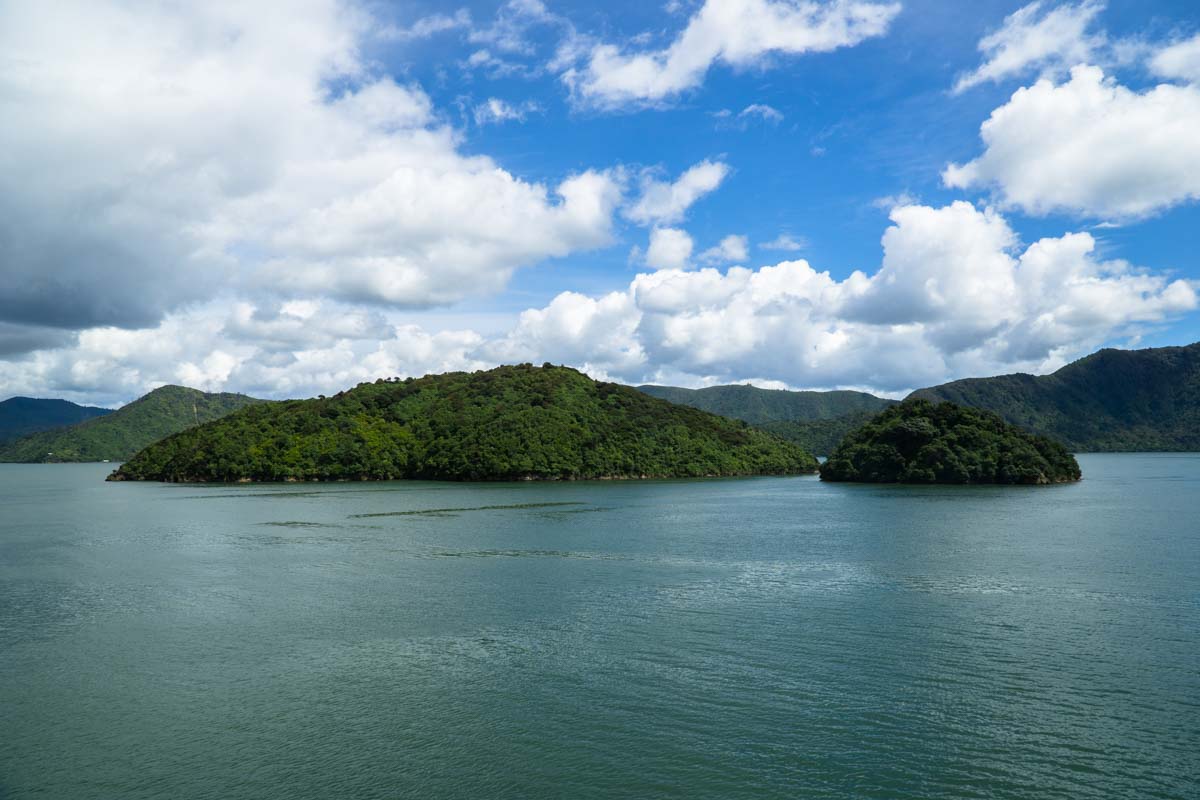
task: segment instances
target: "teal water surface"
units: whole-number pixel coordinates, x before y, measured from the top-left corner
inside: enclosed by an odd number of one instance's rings
[[[1200,798],[1200,455],[1082,455],[1083,483],[1050,487],[896,487],[825,485],[810,477],[711,481],[537,484],[378,484],[194,486],[102,483],[111,465],[0,465],[0,798],[804,798]]]

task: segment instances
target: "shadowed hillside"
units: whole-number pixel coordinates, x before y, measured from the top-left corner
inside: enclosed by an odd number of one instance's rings
[[[821,466],[821,480],[839,482],[985,484],[1049,484],[1080,480],[1080,468],[1074,457],[1057,441],[1025,432],[991,412],[913,398],[888,409],[848,435]]]
[[[165,386],[154,390],[114,412],[70,427],[36,433],[14,441],[0,449],[0,462],[50,462],[115,461],[124,460],[151,443],[190,427],[216,419],[247,405],[263,402],[243,395],[230,393],[212,394],[181,386]]]
[[[1070,364],[1047,376],[1019,374],[961,380],[914,392],[910,397],[945,401],[993,411],[1005,419],[1026,429],[1059,439],[1074,451],[1200,451],[1200,343],[1187,346],[1134,350],[1105,349]]]
[[[111,413],[111,409],[83,406],[61,399],[42,399],[23,397],[13,397],[0,402],[0,445],[24,436],[37,432],[75,424]]]

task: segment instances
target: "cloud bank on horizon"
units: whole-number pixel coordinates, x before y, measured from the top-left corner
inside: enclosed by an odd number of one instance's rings
[[[1049,370],[1105,344],[1180,343],[1195,339],[1200,273],[1191,251],[1200,217],[1200,25],[1178,13],[1169,31],[1107,28],[1104,2],[987,3],[975,33],[964,35],[950,3],[841,0],[708,0],[626,12],[604,5],[570,14],[536,0],[459,9],[352,2],[167,4],[101,1],[0,5],[0,110],[13,124],[0,127],[0,397],[21,394],[115,404],[167,382],[276,397],[330,393],[364,380],[524,361],[567,363],[612,380],[696,385],[737,381],[798,388],[856,387],[891,394],[968,375]]]

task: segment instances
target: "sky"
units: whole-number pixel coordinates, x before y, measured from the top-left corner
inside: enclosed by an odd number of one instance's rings
[[[114,407],[166,383],[273,398],[327,395],[364,381],[522,362],[570,364],[601,380],[693,386],[747,382],[771,388],[861,389],[891,396],[961,377],[1053,370],[1101,347],[1167,346],[1200,341],[1200,9],[1193,0],[1041,0],[690,0],[626,2],[306,0],[209,3],[0,0],[0,361],[0,398],[25,394]]]

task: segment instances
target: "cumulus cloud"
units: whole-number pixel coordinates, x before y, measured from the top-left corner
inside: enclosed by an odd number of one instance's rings
[[[651,231],[649,244],[645,254],[645,264],[654,269],[685,269],[689,264],[694,244],[690,235],[681,229],[671,228],[656,228]]]
[[[615,292],[596,298],[573,292],[564,292],[555,297],[545,308],[525,310],[513,330],[482,347],[479,354],[497,363],[549,361],[577,365],[600,379],[637,373],[647,361],[637,336],[639,314],[629,292]]]
[[[727,235],[715,246],[707,249],[700,254],[698,259],[701,264],[710,265],[720,265],[744,262],[748,257],[749,253],[748,238],[743,235]]]
[[[960,76],[953,89],[957,93],[989,81],[996,82],[1034,70],[1062,70],[1083,63],[1094,63],[1096,54],[1107,45],[1107,37],[1101,33],[1089,33],[1088,29],[1106,5],[1100,0],[1090,0],[1053,6],[1039,0],[1023,7],[1007,17],[1000,28],[983,38],[977,46],[986,60],[976,70]]]
[[[1111,339],[1197,308],[1196,285],[1140,270],[1120,261],[1099,261],[1092,236],[1083,232],[1043,239],[1023,249],[1001,215],[960,202],[941,208],[914,206],[896,208],[883,241],[885,259],[874,275],[857,272],[840,281],[800,260],[753,269],[665,270],[636,277],[620,302],[611,295],[602,299],[609,310],[624,309],[624,324],[609,318],[607,328],[635,331],[624,347],[606,346],[623,354],[615,361],[579,356],[600,371],[636,382],[667,374],[711,382],[767,378],[802,387],[865,386],[884,391],[899,391],[970,374],[991,374],[1019,369],[1045,372]],[[565,351],[586,343],[550,316],[527,319],[524,335],[554,342]],[[596,312],[578,295],[571,301],[578,315]],[[639,352],[643,360],[629,366]]]
[[[0,114],[21,124],[0,126],[0,243],[6,258],[0,277],[0,321],[74,329],[152,325],[169,309],[203,301],[224,289],[322,296],[413,308],[452,302],[470,293],[497,290],[522,265],[606,244],[619,195],[616,181],[606,172],[587,171],[552,185],[523,181],[486,157],[460,154],[454,132],[440,123],[423,90],[374,75],[358,53],[371,22],[356,6],[331,0],[298,4],[168,4],[131,9],[121,2],[68,2],[53,4],[7,4],[0,8],[0,49],[5,55]]]
[[[1016,92],[1006,104],[994,110],[980,131],[986,149],[980,157],[963,165],[949,165],[942,175],[945,185],[956,188],[993,187],[1002,206],[1019,208],[1034,215],[1060,212],[1097,217],[1141,218],[1200,195],[1200,100],[1200,86],[1161,84],[1138,93],[1104,76],[1101,68],[1080,66],[1072,69],[1070,79],[1060,85],[1046,78]]]
[[[740,68],[758,65],[771,55],[829,51],[858,44],[866,39],[883,35],[900,9],[900,3],[869,2],[865,0],[834,0],[821,4],[810,0],[707,0],[673,42],[664,49],[629,53],[612,44],[595,44],[583,55],[583,65],[566,70],[562,77],[579,101],[600,108],[617,108],[625,105],[661,102],[700,85],[714,62]]]
[[[1162,48],[1151,57],[1149,64],[1154,73],[1167,79],[1179,79],[1200,85],[1200,34],[1193,37]]]
[[[681,222],[690,207],[704,196],[718,188],[730,172],[728,165],[719,161],[705,160],[689,168],[673,182],[664,182],[651,177],[652,173],[644,173],[642,177],[640,196],[624,213],[627,218],[636,223],[644,225],[663,225]]]
[[[390,326],[379,311],[353,307],[341,307],[327,302],[305,300],[284,302],[274,307],[257,306],[249,302],[241,301],[234,304],[220,332],[225,338],[235,342],[251,344],[265,351],[274,352],[312,349],[330,341],[347,340],[385,339],[391,336]]]
[[[487,337],[469,329],[432,331],[335,303],[290,302],[277,306],[209,304],[171,314],[156,327],[134,331],[103,327],[83,332],[74,346],[37,352],[20,361],[0,361],[0,383],[16,393],[64,395],[92,402],[126,400],[164,382],[177,382],[275,397],[331,393],[360,381],[522,361],[572,363],[595,376],[627,382],[721,383],[746,381],[801,388],[860,387],[891,394],[964,376],[1018,371],[1045,372],[1113,340],[1126,340],[1197,308],[1198,283],[1100,258],[1090,233],[1069,233],[1023,245],[1000,213],[959,202],[941,208],[913,205],[892,209],[879,269],[838,279],[801,259],[755,268],[665,270],[637,275],[625,289],[594,297],[566,291],[541,308],[527,310],[507,329]]]

